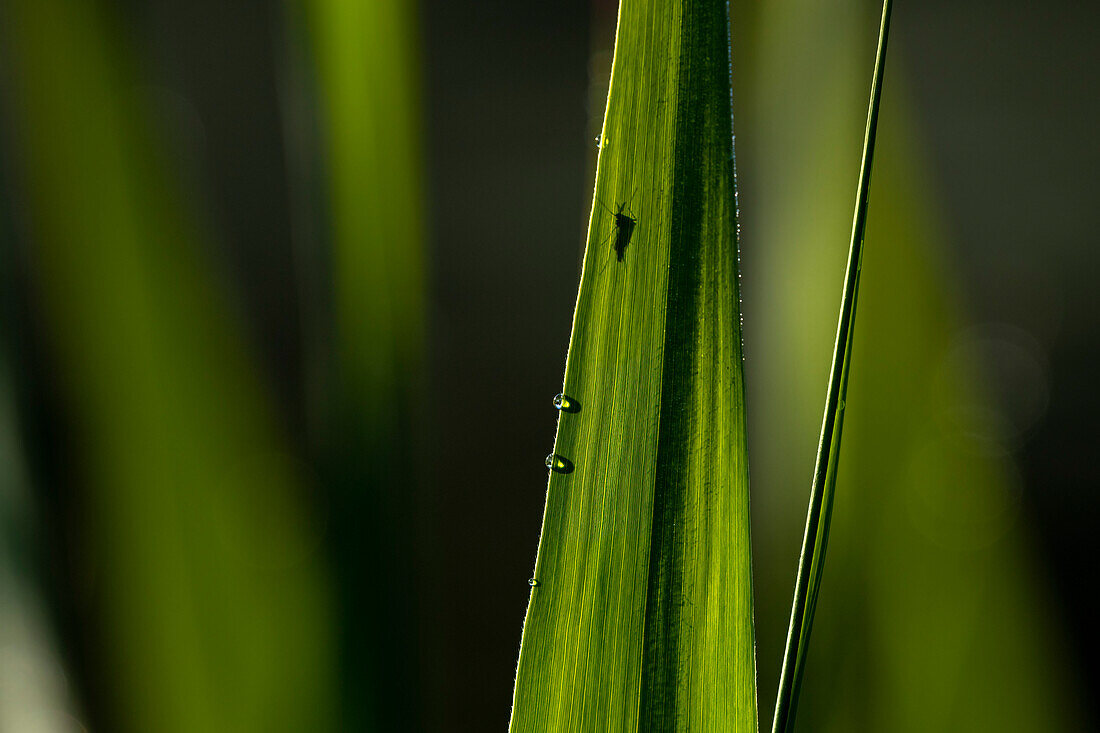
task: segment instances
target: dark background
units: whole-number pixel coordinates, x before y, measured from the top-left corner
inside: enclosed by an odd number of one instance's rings
[[[614,6],[606,2],[519,3],[490,0],[427,0],[422,4],[425,118],[430,210],[430,455],[424,501],[430,538],[422,549],[425,711],[431,730],[502,730],[507,724],[517,654],[544,502],[546,454],[554,438],[552,398],[560,385],[577,287],[603,87],[614,30]],[[1096,689],[1100,643],[1092,616],[1093,552],[1098,500],[1096,359],[1100,322],[1097,175],[1100,164],[1099,5],[1088,2],[897,2],[890,69],[905,75],[910,112],[951,249],[945,253],[969,320],[1007,324],[1030,334],[1040,346],[1040,369],[1023,372],[993,357],[986,365],[989,389],[1021,424],[1011,448],[1022,473],[1026,536],[1048,586],[1082,689]],[[131,0],[118,7],[132,42],[150,59],[147,74],[158,89],[181,168],[222,233],[218,252],[239,291],[242,308],[290,430],[305,423],[301,307],[297,294],[281,104],[284,12],[277,4],[239,0]],[[768,164],[754,144],[753,116],[738,116],[754,60],[751,44],[739,44],[740,23],[750,24],[755,11],[733,4],[733,77],[745,279],[745,347],[748,361],[750,431],[756,409],[751,382],[759,333],[753,275],[761,260],[753,224],[758,198],[755,171]],[[23,428],[40,454],[65,449],[65,436],[51,429],[50,371],[36,343],[34,313],[20,309]],[[763,671],[781,655],[782,636],[761,633],[756,650]],[[758,548],[763,564],[795,567],[797,547],[792,544],[784,558]],[[93,672],[76,670],[88,709],[95,712]],[[773,685],[761,673],[761,718],[768,716]],[[66,498],[44,490],[42,501],[61,516]],[[64,548],[63,528],[43,542]],[[754,497],[771,491],[766,481],[753,481]],[[40,487],[59,479],[39,471]],[[1092,727],[1100,713],[1090,698]],[[798,438],[811,447],[815,434]]]

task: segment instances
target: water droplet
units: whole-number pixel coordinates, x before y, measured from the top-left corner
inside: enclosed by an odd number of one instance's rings
[[[573,464],[567,459],[554,453],[550,453],[546,458],[545,463],[548,468],[558,473],[570,473],[573,469]]]
[[[842,412],[845,408],[846,404],[845,400],[841,399],[838,404],[838,410]]]
[[[595,138],[596,145],[597,149],[601,147],[601,138],[598,134]]]
[[[579,412],[580,408],[580,403],[574,399],[562,393],[560,393],[554,397],[553,404],[556,409],[560,411],[572,413]]]
[[[528,582],[531,587],[535,587],[539,585],[539,581],[535,578],[530,578]]]

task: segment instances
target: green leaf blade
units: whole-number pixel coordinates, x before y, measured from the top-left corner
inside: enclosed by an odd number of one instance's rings
[[[755,673],[736,242],[736,210],[730,106],[729,47],[725,4],[651,1],[622,3],[585,261],[563,391],[580,409],[560,416],[555,452],[568,470],[551,472],[543,531],[517,675],[512,730],[756,730]],[[636,219],[621,261],[616,257],[616,212],[623,203]]]

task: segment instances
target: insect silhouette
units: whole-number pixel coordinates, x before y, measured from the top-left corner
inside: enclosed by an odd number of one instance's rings
[[[616,235],[614,245],[617,261],[621,263],[624,259],[625,251],[630,242],[637,220],[634,216],[623,212],[627,206],[627,202],[623,202],[618,205],[618,209],[614,214],[615,219]]]
[[[625,252],[630,243],[635,228],[638,220],[629,209],[629,201],[617,204],[617,210],[613,211],[601,202],[599,202],[607,212],[613,216],[615,226],[613,248],[618,262],[623,262],[625,258]],[[633,196],[632,192],[631,201]]]

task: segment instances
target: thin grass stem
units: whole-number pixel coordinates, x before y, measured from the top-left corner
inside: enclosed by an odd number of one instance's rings
[[[875,66],[871,89],[848,261],[828,390],[792,607],[791,616],[772,729],[773,733],[790,733],[793,729],[809,639],[821,581],[829,531],[852,350],[854,323],[862,258],[871,170],[877,127],[892,1],[884,0]]]

